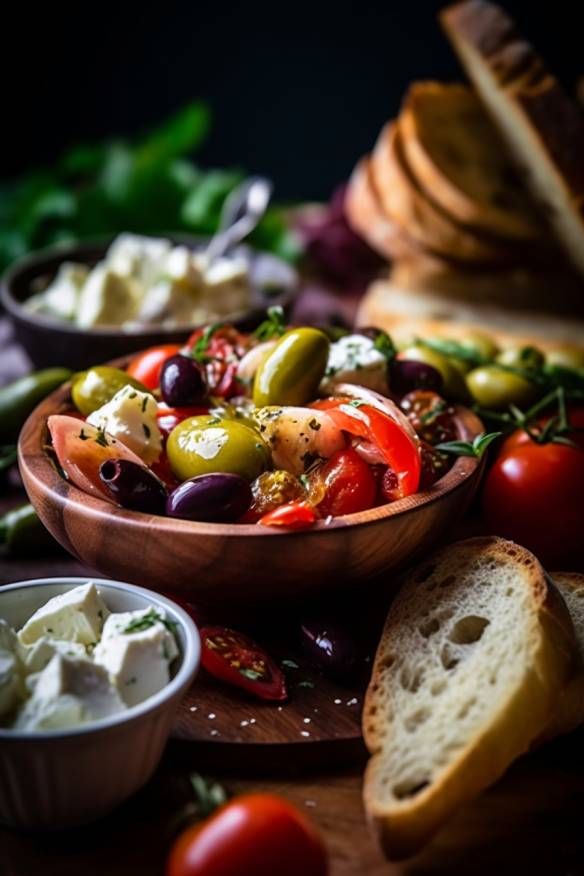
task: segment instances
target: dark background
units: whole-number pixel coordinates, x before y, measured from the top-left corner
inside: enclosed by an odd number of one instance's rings
[[[12,3],[1,13],[2,41],[0,50],[3,114],[1,179],[37,165],[49,164],[62,148],[75,142],[135,133],[148,128],[196,96],[208,101],[214,112],[213,132],[201,156],[202,164],[239,167],[273,176],[279,198],[325,198],[338,181],[347,176],[358,156],[369,149],[382,123],[394,113],[411,79],[460,77],[458,65],[434,18],[443,3],[432,0],[387,0],[383,3],[352,2],[324,3],[201,3],[170,0],[154,3]],[[583,68],[581,28],[575,15],[581,0],[507,0],[506,7],[570,88]]]

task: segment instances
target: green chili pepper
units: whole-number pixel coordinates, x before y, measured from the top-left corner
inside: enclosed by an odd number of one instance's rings
[[[30,374],[0,389],[0,445],[14,444],[26,419],[39,402],[63,383],[70,378],[72,372],[64,368],[50,368]]]
[[[0,518],[0,545],[4,545],[8,553],[17,556],[25,556],[29,557],[42,556],[55,550],[58,545],[41,522],[31,504],[25,504],[9,511]]]

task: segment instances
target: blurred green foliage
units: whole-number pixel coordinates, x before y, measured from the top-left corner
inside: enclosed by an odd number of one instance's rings
[[[177,232],[208,235],[216,229],[222,205],[228,193],[246,177],[239,169],[203,170],[193,162],[192,157],[205,140],[211,125],[210,111],[202,102],[194,102],[181,110],[156,129],[135,142],[118,140],[100,144],[76,146],[61,156],[52,168],[32,172],[14,183],[0,184],[0,271],[29,251],[54,244],[112,235],[124,231],[149,234]],[[293,262],[299,255],[298,245],[288,228],[281,209],[272,206],[249,240],[257,246]]]

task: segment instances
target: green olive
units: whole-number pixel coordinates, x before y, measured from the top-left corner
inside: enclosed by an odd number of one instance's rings
[[[74,404],[81,413],[87,416],[111,400],[116,393],[126,385],[130,385],[134,388],[143,392],[150,392],[145,386],[122,370],[107,366],[98,366],[74,375],[72,382],[71,394]]]
[[[253,391],[253,402],[258,407],[273,405],[304,405],[315,397],[320,383],[325,373],[330,345],[327,337],[322,331],[311,328],[299,328],[286,332],[260,365],[255,377]]]
[[[546,357],[546,364],[552,365],[575,370],[584,368],[584,346],[565,344],[547,352]]]
[[[266,468],[269,460],[269,454],[266,446],[257,432],[245,425],[236,421],[209,415],[202,415],[189,418],[180,423],[173,429],[168,438],[166,448],[169,461],[174,474],[182,480],[204,474],[220,472],[233,473],[252,481]]]
[[[443,394],[448,397],[463,400],[467,399],[468,395],[463,373],[448,356],[420,343],[409,346],[401,352],[399,358],[414,361],[422,362],[433,367],[441,374],[443,382]]]
[[[468,388],[475,402],[483,408],[499,410],[506,408],[510,403],[520,406],[528,404],[537,396],[537,387],[529,381],[517,374],[495,365],[485,365],[472,370],[467,376],[466,380]]]
[[[505,349],[496,357],[496,361],[504,365],[531,370],[537,370],[544,364],[544,355],[540,350],[532,346],[524,346],[522,347],[510,347]]]
[[[497,345],[490,336],[481,332],[470,332],[459,340],[460,345],[470,352],[475,354],[483,359],[491,361],[497,356],[499,349]]]

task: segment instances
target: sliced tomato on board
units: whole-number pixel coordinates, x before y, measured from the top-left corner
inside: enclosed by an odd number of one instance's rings
[[[181,347],[177,344],[168,344],[150,348],[139,354],[131,361],[127,369],[128,374],[133,377],[149,389],[152,390],[159,387],[160,373],[162,366],[166,360],[180,351]]]
[[[355,400],[351,402],[344,399],[329,398],[316,401],[310,406],[326,411],[338,428],[356,437],[365,439],[378,448],[385,462],[395,473],[398,479],[400,497],[402,498],[416,492],[419,486],[421,471],[421,460],[418,446],[410,434],[395,420],[387,414],[372,406]]]
[[[312,505],[305,501],[294,501],[283,504],[262,516],[258,522],[260,525],[293,529],[303,529],[311,526],[316,522],[317,516]]]
[[[282,701],[288,698],[284,676],[281,670],[268,654],[255,642],[243,634],[221,626],[205,626],[200,629],[200,634],[202,647],[201,660],[203,667],[215,678],[229,684],[234,685],[264,700]]]
[[[125,459],[146,468],[144,462],[134,453],[116,438],[73,416],[53,415],[48,418],[48,426],[55,454],[61,467],[73,484],[88,493],[113,501],[99,476],[99,468],[104,461],[115,459]]]
[[[338,451],[320,468],[316,476],[321,480],[324,488],[324,497],[318,505],[318,510],[322,517],[346,515],[369,509],[375,505],[377,493],[377,482],[371,467],[361,457],[354,448],[349,447]]]

